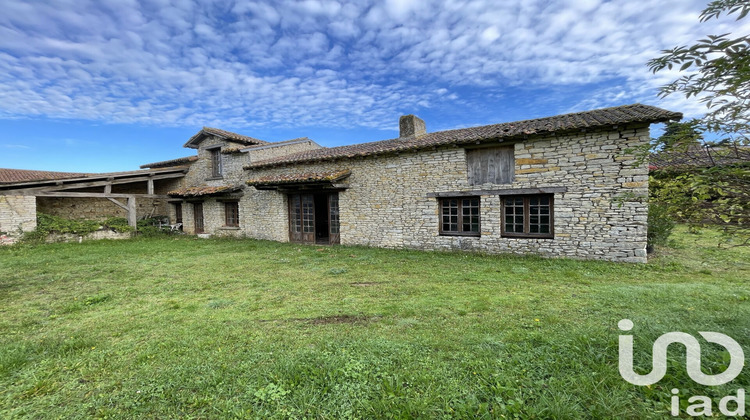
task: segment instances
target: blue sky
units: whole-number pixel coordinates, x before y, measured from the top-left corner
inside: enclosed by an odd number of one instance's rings
[[[58,0],[54,2],[2,0],[0,14],[0,167],[92,172],[131,170],[144,163],[191,155],[194,151],[180,147],[203,126],[213,126],[273,142],[307,135],[326,147],[396,137],[399,115],[414,113],[425,119],[429,131],[503,122],[640,102],[699,116],[705,106],[675,95],[663,100],[656,98],[657,87],[677,77],[677,72],[649,73],[645,63],[662,49],[693,42],[709,33],[750,32],[748,22],[725,18],[701,24],[698,17],[707,0],[430,1],[401,0],[344,2],[332,0],[278,1],[128,0]]]

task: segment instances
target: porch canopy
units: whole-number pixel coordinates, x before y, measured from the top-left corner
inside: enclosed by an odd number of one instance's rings
[[[225,185],[221,186],[200,186],[185,188],[170,191],[166,194],[171,197],[180,198],[194,198],[224,195],[240,191],[243,187],[230,185]]]
[[[344,189],[348,188],[348,184],[343,182],[351,175],[351,170],[347,169],[334,170],[336,171],[319,172],[291,173],[260,177],[246,181],[247,185],[252,186],[259,190],[319,190]]]

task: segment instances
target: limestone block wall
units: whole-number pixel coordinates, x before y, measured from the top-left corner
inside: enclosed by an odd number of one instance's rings
[[[201,142],[198,152],[198,160],[191,164],[189,170],[184,179],[187,186],[197,186],[201,185],[210,186],[233,185],[242,183],[242,167],[248,163],[247,154],[243,153],[220,154],[222,161],[222,170],[223,176],[214,180],[212,170],[211,149],[216,147],[227,148],[245,147],[240,144],[230,142],[214,136],[210,136]]]
[[[36,198],[33,196],[22,196],[0,195],[0,236],[3,238],[0,242],[12,242],[13,238],[17,238],[23,232],[33,231],[36,227]]]
[[[603,130],[554,136],[532,138],[514,143],[515,163],[515,180],[510,184],[469,185],[467,178],[466,150],[458,146],[387,156],[360,158],[313,164],[245,171],[248,178],[292,172],[308,172],[350,169],[349,188],[339,193],[342,244],[349,244],[426,249],[470,249],[493,253],[530,253],[543,255],[631,262],[645,262],[648,174],[646,165],[638,163],[630,151],[649,141],[648,125],[633,125],[610,131]],[[501,238],[501,200],[499,195],[481,195],[481,237],[440,236],[438,199],[426,196],[430,193],[499,189],[536,188],[541,187],[567,187],[567,192],[554,194],[554,239]],[[249,236],[284,241],[288,240],[288,218],[285,194],[247,188],[241,206],[251,216],[244,219],[243,229]]]
[[[247,152],[249,160],[249,162],[255,162],[273,158],[280,156],[321,148],[318,144],[309,139],[301,142],[291,142],[288,144],[274,144],[261,146],[254,148]]]
[[[239,206],[239,227],[229,227],[225,226],[225,205],[223,200],[231,199],[228,197],[216,198],[215,196],[201,200],[196,200],[182,201],[183,223],[183,231],[189,234],[195,234],[194,203],[199,202],[203,203],[204,228],[204,232],[209,234],[221,236],[242,236],[246,235],[245,228],[249,216],[243,207],[241,202]],[[175,220],[175,213],[174,200],[170,204],[169,214],[171,222]],[[239,196],[235,195],[230,198],[239,200]]]

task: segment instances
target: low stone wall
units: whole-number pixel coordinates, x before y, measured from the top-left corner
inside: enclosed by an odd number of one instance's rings
[[[48,236],[45,241],[48,243],[71,242],[77,242],[106,239],[115,240],[130,239],[134,235],[130,232],[119,233],[108,229],[106,230],[100,230],[83,235],[71,234],[59,234],[53,233]]]

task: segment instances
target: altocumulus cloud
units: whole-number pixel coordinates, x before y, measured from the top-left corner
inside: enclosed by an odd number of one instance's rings
[[[698,24],[698,13],[704,6],[705,0],[664,0],[646,3],[627,0],[503,1],[467,1],[393,0],[351,3],[327,0],[269,1],[60,0],[51,2],[4,0],[0,17],[0,118],[46,117],[167,125],[269,126],[390,127],[394,110],[409,112],[449,101],[468,108],[485,106],[481,97],[464,97],[461,92],[478,89],[494,100],[513,87],[555,90],[561,86],[587,90],[584,100],[566,104],[568,111],[637,101],[654,102],[655,87],[673,78],[674,74],[649,75],[644,63],[659,54],[660,49],[691,42],[703,34],[747,30],[732,20]],[[683,110],[699,112],[699,106],[674,97],[668,104]]]

